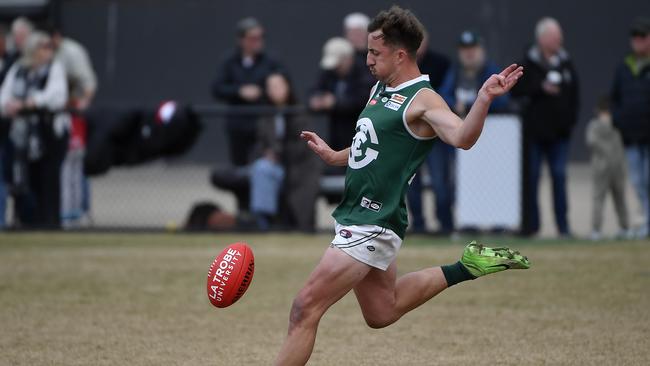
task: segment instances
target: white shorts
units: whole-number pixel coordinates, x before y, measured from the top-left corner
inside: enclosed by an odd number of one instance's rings
[[[332,246],[340,249],[352,257],[361,262],[385,271],[392,262],[394,261],[401,246],[402,240],[399,236],[389,229],[374,225],[354,225],[346,226],[342,225],[337,222],[335,226],[335,236],[331,244]]]

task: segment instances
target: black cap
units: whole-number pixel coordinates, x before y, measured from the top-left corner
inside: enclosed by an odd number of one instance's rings
[[[248,31],[255,28],[261,27],[261,23],[255,18],[251,17],[247,17],[247,18],[242,19],[238,22],[236,26],[237,34],[240,38],[241,37],[245,36]]]
[[[635,36],[645,36],[649,34],[650,32],[650,18],[648,17],[639,17],[634,20],[630,29],[630,35]]]
[[[469,30],[465,30],[460,34],[459,41],[458,43],[459,47],[470,47],[475,46],[481,44],[481,37],[475,32]]]

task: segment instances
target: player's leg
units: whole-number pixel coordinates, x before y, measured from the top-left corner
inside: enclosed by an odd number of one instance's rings
[[[287,337],[276,360],[276,365],[304,365],[308,360],[313,349],[318,324],[325,311],[353,288],[371,270],[369,266],[354,259],[339,249],[330,247],[326,251],[320,262],[310,276],[307,282],[295,298],[290,313],[289,328]]]
[[[510,269],[525,269],[530,267],[529,260],[518,252],[505,248],[489,248],[472,242],[465,249],[461,260],[451,265],[429,268],[407,274],[396,280],[396,265],[394,261],[385,272],[374,268],[354,288],[361,310],[368,325],[374,328],[380,328],[392,324],[408,312],[418,307],[449,287],[466,280],[471,280],[484,275]]]
[[[356,285],[354,290],[366,322],[371,328],[381,328],[392,324],[405,314],[429,300],[449,286],[440,267],[429,268],[406,274],[396,280],[396,265],[394,261],[385,272],[376,268],[371,269],[367,276]]]

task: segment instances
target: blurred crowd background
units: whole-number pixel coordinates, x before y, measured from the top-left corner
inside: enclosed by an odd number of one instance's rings
[[[369,19],[391,2],[331,1],[326,3],[243,1],[235,5],[206,0],[130,1],[25,0],[0,2],[0,91],[2,178],[0,186],[0,226],[13,229],[156,228],[199,230],[318,230],[318,210],[340,200],[344,170],[323,166],[297,137],[304,128],[319,131],[334,149],[342,149],[350,142],[358,116],[375,82],[365,66],[366,28]],[[399,5],[412,9],[428,31],[418,55],[419,66],[456,114],[465,116],[485,78],[513,62],[523,63],[526,75],[512,93],[493,102],[491,113],[518,117],[522,133],[517,143],[521,164],[520,188],[511,194],[521,196],[518,226],[488,230],[512,232],[527,236],[538,235],[541,227],[539,200],[548,200],[553,212],[555,236],[572,237],[567,186],[575,162],[592,162],[586,189],[591,191],[589,204],[580,206],[590,223],[589,238],[602,239],[604,201],[611,192],[618,217],[618,237],[637,238],[648,236],[648,193],[650,185],[650,2],[636,1],[573,3],[564,1],[526,2],[488,0],[444,2],[410,1]],[[412,231],[448,235],[463,230],[487,229],[458,227],[455,222],[456,180],[456,151],[439,141],[408,194]],[[541,197],[539,183],[544,165],[550,173],[552,197]],[[627,207],[625,189],[631,183],[635,205]],[[423,191],[432,191],[435,204],[427,204]],[[425,221],[428,216],[436,218],[433,226]]]

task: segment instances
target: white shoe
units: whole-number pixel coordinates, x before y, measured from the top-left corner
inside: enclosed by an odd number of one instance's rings
[[[592,231],[589,238],[592,241],[599,241],[603,239],[601,232],[597,231]]]
[[[635,234],[634,235],[636,239],[645,239],[648,235],[648,227],[647,225],[643,225],[637,229]]]
[[[622,229],[615,235],[616,239],[621,240],[629,240],[634,239],[635,235],[634,231],[631,229]]]

